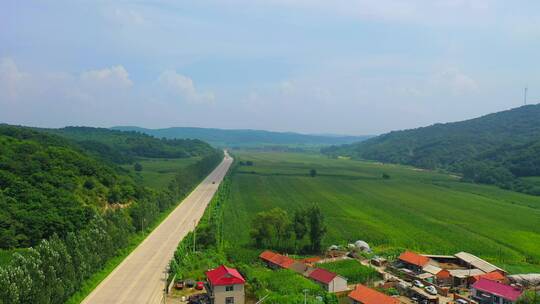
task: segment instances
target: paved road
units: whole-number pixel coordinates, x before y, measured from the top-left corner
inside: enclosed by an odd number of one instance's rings
[[[128,303],[132,304],[139,303],[161,303],[165,282],[165,270],[178,244],[200,219],[232,162],[232,158],[226,154],[224,160],[151,234],[103,281],[97,287],[82,303],[97,304]]]

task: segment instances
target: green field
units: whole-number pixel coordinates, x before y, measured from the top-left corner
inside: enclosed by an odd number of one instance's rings
[[[136,172],[133,165],[123,165],[122,167],[132,172],[141,179],[143,185],[160,190],[165,189],[178,171],[183,168],[200,160],[200,157],[193,157],[189,158],[185,158],[169,159],[143,158],[136,161],[142,165],[142,171]]]
[[[234,153],[238,161],[254,161],[254,166],[239,166],[232,177],[231,197],[225,208],[225,222],[240,224],[225,225],[225,234],[231,244],[245,244],[249,242],[249,226],[251,217],[256,213],[274,207],[279,207],[290,211],[305,205],[318,204],[325,214],[328,228],[324,244],[345,244],[359,239],[366,240],[379,252],[397,252],[404,248],[435,254],[448,254],[464,251],[471,252],[507,268],[510,272],[525,271],[540,271],[540,198],[488,186],[463,183],[453,176],[401,166],[341,159],[330,159],[317,154],[273,153],[245,153]],[[317,169],[317,177],[308,177],[309,169]],[[391,179],[382,179],[382,173],[388,174]]]

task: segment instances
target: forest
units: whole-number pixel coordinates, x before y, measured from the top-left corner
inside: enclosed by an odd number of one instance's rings
[[[540,185],[522,178],[540,175],[540,105],[530,105],[492,114],[469,120],[453,123],[437,124],[426,127],[401,131],[394,131],[356,144],[328,147],[320,151],[332,157],[347,156],[359,159],[373,160],[386,163],[399,163],[432,170],[443,170],[461,174],[464,181],[469,181],[497,185],[504,188],[536,195],[540,195]]]
[[[82,286],[84,280],[103,267],[105,263],[127,245],[129,238],[154,223],[160,215],[169,210],[191,191],[222,159],[223,153],[199,141],[193,142],[200,146],[190,152],[200,157],[198,161],[179,170],[164,191],[142,186],[129,172],[84,148],[79,141],[30,128],[0,125],[0,249],[27,248],[23,251],[15,253],[9,264],[0,266],[0,303],[63,303]],[[150,144],[144,153],[132,148],[137,145],[127,144],[117,149],[118,155],[134,156],[139,155],[161,155],[162,149],[174,148],[173,140],[147,139],[149,143],[156,142],[161,144]],[[113,150],[117,145],[107,141],[111,138],[107,135],[98,138]],[[127,133],[124,139],[128,143],[138,135]],[[117,142],[121,140],[122,132],[114,131]]]

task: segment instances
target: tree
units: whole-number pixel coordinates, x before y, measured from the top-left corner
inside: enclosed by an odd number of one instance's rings
[[[138,172],[142,171],[143,168],[141,164],[137,162],[134,164],[134,170]]]
[[[311,169],[309,173],[309,174],[311,177],[315,177],[317,175],[317,171],[315,169]]]
[[[252,223],[251,235],[254,239],[258,247],[275,247],[281,249],[285,248],[285,243],[290,239],[292,232],[292,224],[287,214],[283,209],[278,208],[274,208],[270,210],[258,213],[255,217]]]
[[[297,247],[298,243],[302,241],[308,231],[307,214],[306,210],[304,209],[300,209],[295,211],[293,219],[293,228],[295,236],[295,247]]]
[[[391,178],[390,175],[386,174],[388,173],[383,173],[382,176],[383,179],[390,179]]]
[[[308,209],[309,227],[309,235],[311,243],[311,250],[314,252],[320,252],[321,248],[322,240],[327,231],[326,226],[324,222],[324,216],[320,209],[317,205],[314,205]]]

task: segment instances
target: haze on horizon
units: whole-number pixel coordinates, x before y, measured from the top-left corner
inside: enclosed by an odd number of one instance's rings
[[[540,17],[540,2],[532,1],[436,0],[432,1],[258,0],[144,1],[56,1],[52,2],[7,0],[0,3],[0,122],[47,127],[74,125],[104,126],[131,125],[154,128],[158,127],[187,126],[345,134],[376,134],[393,130],[466,119],[518,106],[523,103],[523,88],[528,85],[531,103],[540,101]]]

